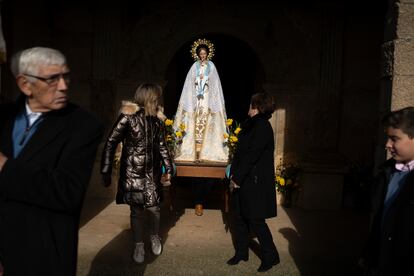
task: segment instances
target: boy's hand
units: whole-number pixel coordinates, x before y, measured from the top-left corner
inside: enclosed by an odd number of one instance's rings
[[[0,153],[0,171],[1,171],[8,158],[1,152]],[[0,271],[1,273],[1,269]]]

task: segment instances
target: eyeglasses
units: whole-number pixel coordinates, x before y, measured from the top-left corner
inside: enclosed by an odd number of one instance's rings
[[[62,77],[66,84],[70,83],[70,72],[65,72],[67,73],[61,73],[52,75],[46,78],[24,73],[23,75],[35,78],[44,82],[51,86],[57,85]]]

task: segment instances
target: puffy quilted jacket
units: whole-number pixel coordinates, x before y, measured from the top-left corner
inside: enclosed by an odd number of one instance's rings
[[[133,110],[129,109],[128,111],[122,110],[107,139],[104,148],[101,161],[101,173],[106,174],[111,174],[116,149],[119,143],[122,143],[122,151],[120,161],[118,189],[116,199],[117,204],[125,203],[131,205],[139,204],[143,201],[143,207],[157,206],[160,202],[161,192],[161,188],[160,180],[162,163],[165,166],[167,173],[172,173],[172,161],[165,140],[164,122],[159,118],[154,116],[145,116],[144,108],[136,106]]]

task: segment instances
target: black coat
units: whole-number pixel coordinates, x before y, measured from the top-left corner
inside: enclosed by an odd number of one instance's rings
[[[97,148],[103,133],[102,126],[97,119],[89,113],[75,105],[69,103],[63,110],[48,112],[41,124],[16,159],[13,159],[12,131],[14,119],[17,112],[23,108],[24,97],[21,102],[11,105],[0,106],[0,151],[9,158],[0,173],[0,259],[4,266],[5,275],[76,275],[76,265],[79,217],[83,200],[94,162]]]
[[[251,219],[266,218],[275,217],[277,213],[276,208],[275,176],[274,161],[274,140],[273,131],[267,117],[260,114],[258,114],[245,122],[241,127],[242,129],[239,135],[239,142],[231,167],[231,173],[233,181],[239,185],[240,189],[235,192],[237,194],[233,199],[238,201],[240,213],[243,217]]]
[[[412,261],[414,256],[414,172],[410,172],[404,185],[387,211],[387,215],[383,217],[384,200],[392,171],[395,166],[395,161],[390,158],[384,165],[374,183],[372,197],[372,221],[370,233],[366,248],[364,254],[364,258],[368,266],[379,269],[381,275],[413,275]]]
[[[118,188],[116,199],[117,204],[127,204],[131,205],[140,204],[146,207],[157,206],[160,202],[162,188],[160,183],[161,171],[161,164],[164,164],[168,173],[172,174],[172,163],[167,146],[165,142],[165,136],[164,123],[158,117],[152,116],[145,116],[144,108],[138,108],[135,112],[128,114],[124,112],[120,114],[111,131],[108,137],[102,154],[101,165],[101,173],[106,174],[110,174],[112,170],[112,166],[117,145],[122,142],[122,151],[120,163],[120,168]]]

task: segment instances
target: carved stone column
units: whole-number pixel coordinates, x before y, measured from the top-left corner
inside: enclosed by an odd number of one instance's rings
[[[314,209],[336,209],[340,207],[342,202],[342,192],[344,168],[342,159],[338,152],[340,107],[342,67],[342,52],[343,40],[344,18],[340,15],[331,10],[325,9],[322,21],[322,37],[320,85],[319,91],[316,96],[317,100],[312,122],[312,131],[309,138],[310,148],[309,153],[303,164],[303,173],[300,181],[302,186],[302,192],[299,198],[299,205],[305,208]]]
[[[108,132],[114,121],[116,114],[116,87],[115,82],[118,74],[119,48],[121,28],[120,16],[117,14],[121,11],[114,3],[110,4],[116,6],[109,6],[105,1],[105,4],[98,4],[94,7],[93,38],[92,61],[92,77],[90,81],[91,92],[90,96],[91,108],[103,121]],[[103,142],[98,152],[96,163],[94,167],[88,192],[88,196],[95,197],[113,198],[116,192],[116,179],[114,178],[110,188],[104,188],[101,184],[101,179],[99,170],[100,166],[100,160],[103,144]]]
[[[119,53],[120,49],[119,45],[121,37],[121,25],[119,12],[121,11],[117,6],[111,7],[106,4],[101,6],[96,7],[94,17],[93,28],[94,38],[93,42],[92,63],[91,96],[91,108],[103,119],[106,126],[111,125],[114,119],[115,111],[116,86],[115,83],[118,73],[120,55]]]

